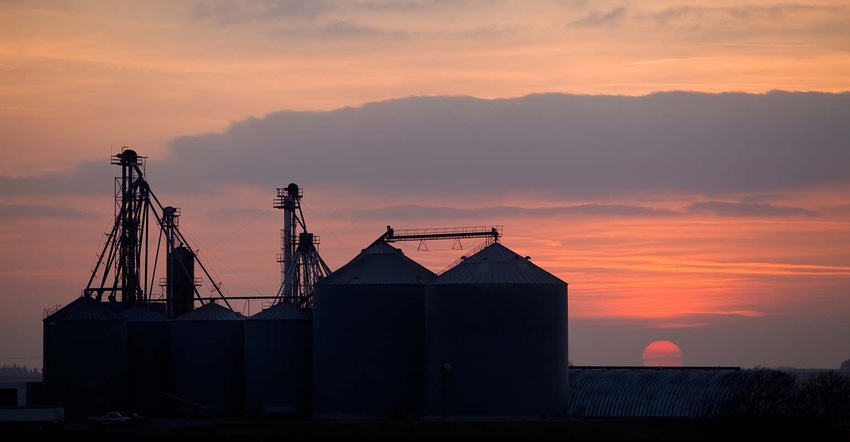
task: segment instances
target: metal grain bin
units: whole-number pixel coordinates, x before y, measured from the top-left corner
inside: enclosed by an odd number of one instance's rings
[[[423,300],[425,284],[437,277],[433,272],[404,255],[402,251],[379,239],[346,264],[315,285],[314,291],[313,348],[313,408],[315,417],[354,418],[383,418],[421,414],[424,402],[423,391]]]
[[[150,417],[165,415],[167,410],[167,398],[161,393],[169,390],[170,344],[170,321],[164,314],[140,305],[136,305],[120,312],[127,320],[128,384],[126,409],[133,410]]]
[[[167,280],[170,281],[167,287],[167,299],[170,311],[167,313],[173,317],[178,317],[194,309],[194,299],[195,281],[194,271],[195,253],[186,247],[176,247],[167,259]]]
[[[43,319],[43,355],[44,359],[43,376],[45,398],[48,403],[64,406],[66,415],[85,415],[99,414],[125,405],[127,373],[127,319],[114,311],[121,308],[120,304],[100,302],[90,297],[81,297]]]
[[[250,415],[293,415],[306,418],[311,412],[312,356],[312,317],[311,312],[291,303],[282,302],[255,314],[245,321],[244,342],[245,388],[245,412]]]
[[[565,414],[567,410],[568,362],[567,318],[567,284],[499,243],[493,243],[440,275],[426,286],[425,295],[426,415],[433,416],[535,418]]]
[[[173,383],[170,398],[186,409],[187,413],[206,412],[224,416],[242,415],[243,411],[244,385],[243,355],[244,339],[244,316],[216,303],[209,303],[171,321],[171,378]]]

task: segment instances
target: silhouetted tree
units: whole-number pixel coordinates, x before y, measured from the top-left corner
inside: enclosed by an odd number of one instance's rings
[[[11,366],[3,365],[0,369],[0,378],[17,379],[25,380],[32,379],[41,379],[41,374],[36,368],[30,369],[25,366],[18,366],[15,364]]]
[[[791,416],[796,412],[795,402],[798,389],[795,375],[779,370],[764,368],[755,368],[748,370],[742,370],[734,383],[730,399],[723,404],[722,413],[731,416],[761,418]]]
[[[822,418],[832,422],[850,422],[850,375],[832,370],[828,370],[814,375],[805,381],[801,387],[798,403],[801,415]]]
[[[840,370],[845,371],[850,371],[850,359],[848,359],[841,363]]]

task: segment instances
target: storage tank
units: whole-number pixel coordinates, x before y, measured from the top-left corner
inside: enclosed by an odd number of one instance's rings
[[[561,280],[499,243],[493,243],[440,275],[425,286],[425,371],[426,416],[537,418],[559,415],[566,411],[568,404],[567,284]]]
[[[241,415],[243,411],[243,378],[244,316],[214,302],[211,302],[171,321],[171,371],[172,387],[171,398],[192,413],[206,411],[225,416]]]
[[[82,296],[43,319],[43,371],[44,393],[47,403],[64,407],[67,415],[91,415],[124,406],[127,377],[127,319],[115,311],[124,308],[120,303],[100,302],[90,297]]]
[[[170,415],[167,398],[161,392],[169,391],[170,343],[170,320],[161,312],[155,311],[144,305],[135,305],[121,312],[127,321],[128,373],[127,409],[133,410],[150,417]]]
[[[245,412],[250,415],[290,415],[308,418],[311,412],[312,354],[312,317],[311,312],[291,303],[283,302],[274,305],[253,315],[245,321],[244,342],[245,388]]]
[[[167,292],[166,294],[169,310],[168,314],[173,317],[177,317],[194,310],[194,296],[195,286],[194,267],[195,257],[194,252],[185,247],[175,247],[169,255],[167,259],[167,275],[166,279],[169,283],[166,287]]]
[[[423,390],[423,300],[425,284],[436,277],[434,273],[406,256],[381,238],[375,241],[349,262],[316,284],[314,288],[313,323],[313,411],[315,417],[346,418],[385,418],[421,414],[424,404]]]

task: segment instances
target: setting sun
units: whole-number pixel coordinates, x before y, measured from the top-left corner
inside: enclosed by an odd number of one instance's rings
[[[645,347],[642,356],[642,361],[644,366],[654,366],[679,367],[683,365],[683,356],[679,347],[671,341],[665,340],[659,340],[651,343]]]

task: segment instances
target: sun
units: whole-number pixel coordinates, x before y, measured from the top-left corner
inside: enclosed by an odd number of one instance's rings
[[[652,367],[681,367],[683,363],[683,355],[681,350],[677,345],[670,341],[666,340],[657,340],[646,346],[643,352],[642,357],[643,366]]]

